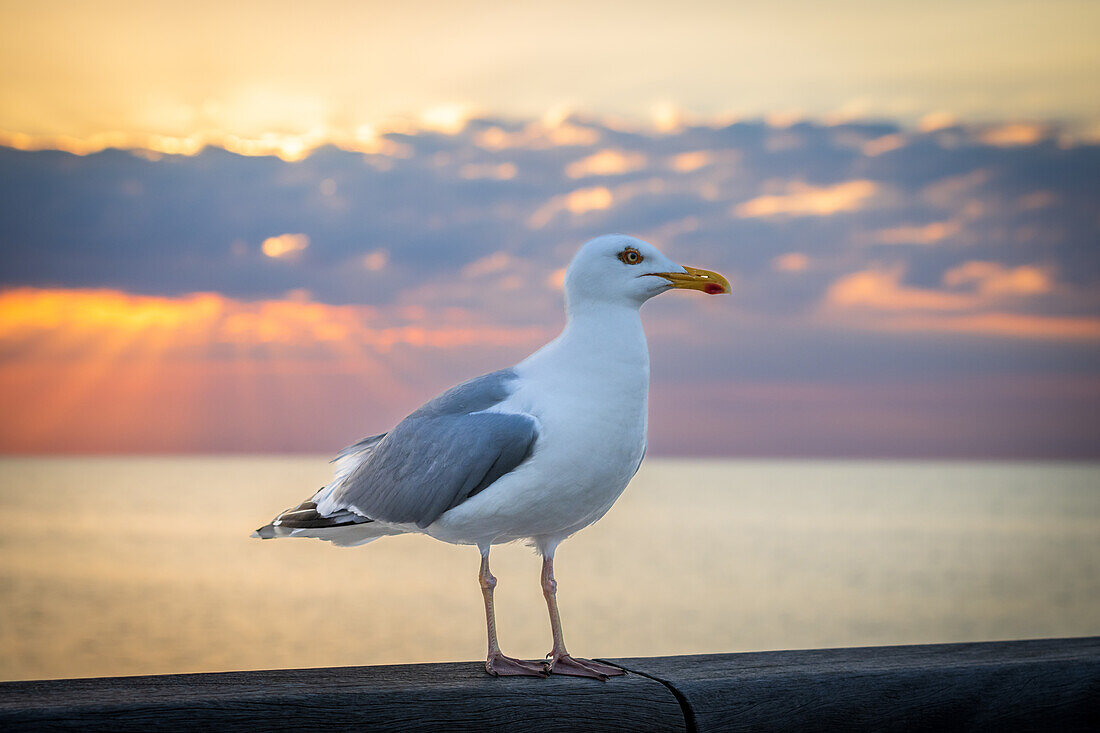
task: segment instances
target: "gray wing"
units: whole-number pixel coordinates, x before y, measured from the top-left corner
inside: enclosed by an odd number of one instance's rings
[[[465,501],[520,465],[530,453],[537,438],[537,423],[532,417],[519,414],[483,412],[506,398],[511,392],[510,384],[515,378],[514,371],[505,370],[480,377],[453,388],[420,408],[373,445],[371,452],[335,490],[325,509],[346,508],[371,519],[427,527],[446,511]]]

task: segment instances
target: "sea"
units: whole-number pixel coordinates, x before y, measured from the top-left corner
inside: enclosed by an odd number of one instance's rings
[[[1100,635],[1100,463],[705,460],[650,458],[608,516],[562,544],[555,565],[567,646],[577,656],[615,657]],[[261,541],[248,535],[280,511],[298,503],[327,481],[331,468],[325,457],[243,456],[239,457],[9,457],[0,460],[0,679],[10,680],[485,659],[485,633],[476,548],[446,545],[422,536],[389,537],[358,548],[339,548],[311,539]],[[539,560],[529,547],[515,544],[493,548],[498,624],[503,650],[514,657],[540,658],[550,649],[549,625],[539,583]]]

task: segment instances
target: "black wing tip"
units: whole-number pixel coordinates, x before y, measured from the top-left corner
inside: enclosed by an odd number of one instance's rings
[[[343,527],[372,522],[370,518],[359,515],[347,510],[338,511],[331,515],[321,515],[317,510],[317,505],[313,500],[309,500],[279,514],[273,522],[256,530],[251,536],[260,539],[271,539],[289,535],[293,530],[304,529],[326,529]]]

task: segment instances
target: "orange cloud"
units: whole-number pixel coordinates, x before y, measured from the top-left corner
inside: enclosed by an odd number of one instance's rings
[[[781,215],[794,216],[824,216],[861,209],[878,190],[877,184],[868,180],[853,180],[829,186],[818,187],[795,181],[788,184],[785,193],[761,196],[739,204],[733,208],[733,214],[741,218],[768,217]]]
[[[132,295],[114,290],[65,290],[24,288],[0,292],[0,451],[198,450],[333,447],[377,421],[380,430],[432,390],[440,388],[438,366],[470,353],[480,369],[484,354],[500,360],[512,358],[547,337],[543,329],[494,325],[461,308],[438,309],[331,305],[309,301],[303,293],[287,299],[245,302],[206,292],[175,298]],[[425,352],[447,353],[448,359],[425,358]],[[341,428],[337,415],[352,424]]]
[[[888,323],[881,324],[884,330],[904,332],[929,332],[970,334],[1034,340],[1065,341],[1100,341],[1100,318],[1090,317],[1034,315],[999,312],[929,317],[920,315],[914,315],[891,319]]]
[[[611,206],[613,199],[611,191],[604,187],[594,187],[596,188],[580,189],[572,192],[566,197],[565,204],[569,211],[575,214],[581,214],[589,211],[605,209]]]
[[[550,273],[546,280],[547,285],[552,288],[559,291],[564,289],[564,280],[566,272],[566,268],[559,268]]]
[[[595,176],[619,175],[643,168],[646,164],[646,155],[637,152],[606,149],[584,158],[573,162],[566,166],[565,172],[567,176],[574,179]]]
[[[1045,269],[1031,265],[1009,268],[994,262],[970,261],[947,271],[943,277],[944,286],[955,288],[968,287],[971,292],[958,292],[907,286],[902,283],[904,268],[899,266],[888,269],[870,269],[850,274],[839,279],[830,286],[825,297],[826,306],[845,308],[861,308],[882,311],[963,311],[989,305],[1006,296],[1033,296],[1050,292],[1054,286],[1050,273]]]
[[[310,238],[304,234],[283,234],[278,236],[268,238],[263,241],[261,249],[266,256],[278,259],[291,259],[310,246]]]
[[[125,333],[144,340],[155,335],[169,352],[227,344],[255,347],[274,344],[312,348],[333,341],[383,351],[398,345],[437,348],[448,348],[478,344],[501,345],[536,333],[492,326],[459,309],[449,308],[444,315],[430,318],[427,313],[389,312],[370,306],[337,306],[309,301],[304,293],[290,299],[244,302],[207,292],[175,298],[133,295],[113,290],[63,290],[23,288],[0,292],[0,344],[14,352],[37,343],[67,353],[68,346]]]
[[[1032,124],[1015,123],[987,129],[978,137],[984,143],[1000,147],[1008,147],[1032,145],[1046,137],[1047,129],[1043,126]]]
[[[864,155],[871,157],[877,156],[900,148],[905,146],[906,140],[904,136],[900,134],[895,133],[882,136],[868,141],[862,145],[861,149]]]
[[[977,302],[974,296],[967,294],[949,293],[936,290],[910,287],[900,284],[904,271],[901,267],[897,267],[889,270],[866,270],[843,277],[832,284],[826,293],[825,300],[827,306],[846,308],[865,308],[888,311],[921,310],[957,310],[972,307]]]
[[[956,234],[960,228],[958,222],[948,221],[941,221],[919,226],[907,225],[879,230],[874,234],[874,241],[881,244],[934,244]]]
[[[678,172],[685,173],[694,171],[707,166],[714,162],[714,152],[703,150],[681,153],[673,157],[670,162],[671,167]]]
[[[555,124],[548,124],[544,122],[531,122],[518,132],[509,132],[499,127],[491,127],[478,133],[475,137],[475,143],[485,149],[496,151],[512,148],[542,149],[567,146],[588,146],[596,144],[600,138],[600,132],[593,128],[574,124],[567,121],[562,121]]]
[[[534,212],[528,219],[528,226],[534,229],[538,229],[545,226],[558,214],[566,211],[574,215],[580,215],[588,212],[610,208],[614,200],[614,194],[606,187],[598,186],[587,188],[578,189],[564,195],[554,197]]]
[[[509,180],[516,176],[518,172],[517,166],[513,163],[489,164],[471,164],[462,165],[460,172],[460,176],[467,180],[486,179]]]
[[[1100,339],[1100,318],[1089,316],[1073,316],[1015,313],[992,309],[1005,303],[1006,297],[1033,296],[1048,293],[1055,288],[1049,272],[1034,266],[1008,268],[996,263],[974,261],[949,270],[942,279],[947,287],[969,287],[971,292],[956,292],[906,286],[900,282],[905,271],[899,267],[886,270],[866,270],[843,277],[832,284],[825,295],[823,315],[831,320],[862,328],[893,332],[932,332],[977,334],[1000,337],[1047,340],[1091,341]]]
[[[959,120],[952,114],[944,111],[937,111],[926,114],[919,119],[918,124],[918,129],[922,132],[932,132],[957,125]]]
[[[0,144],[22,150],[56,149],[84,156],[110,148],[133,150],[134,154],[154,160],[163,155],[196,155],[209,146],[218,147],[243,156],[276,156],[286,161],[297,161],[306,157],[317,148],[327,144],[333,144],[345,149],[369,154],[405,158],[411,155],[411,147],[381,136],[373,130],[365,127],[350,135],[320,127],[300,134],[267,131],[251,137],[226,132],[220,129],[206,129],[179,136],[161,134],[102,132],[80,137],[61,135],[31,135],[0,130]]]
[[[1050,292],[1053,288],[1052,278],[1048,270],[1030,264],[1010,269],[996,262],[971,261],[945,272],[943,279],[944,284],[950,287],[965,285],[973,285],[982,295],[997,296],[1004,295],[1021,296],[1038,295]]]

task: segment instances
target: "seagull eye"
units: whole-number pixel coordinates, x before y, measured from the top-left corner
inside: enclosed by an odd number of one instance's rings
[[[618,257],[624,264],[633,265],[641,263],[644,258],[635,248],[628,248],[619,253]]]

